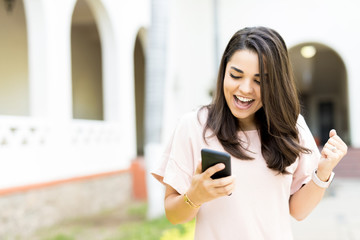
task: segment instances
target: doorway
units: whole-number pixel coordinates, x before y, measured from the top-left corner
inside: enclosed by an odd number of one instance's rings
[[[318,116],[319,116],[318,120],[318,124],[320,131],[320,141],[321,145],[324,145],[327,141],[329,137],[329,133],[331,129],[335,128],[335,121],[334,117],[335,115],[334,106],[333,102],[328,101],[330,102],[319,102],[318,107]]]
[[[318,144],[323,145],[329,137],[329,132],[332,128],[336,129],[346,143],[350,145],[349,128],[349,113],[348,108],[347,77],[345,65],[338,53],[328,46],[319,43],[307,42],[295,46],[289,49],[289,55],[293,70],[296,84],[299,94],[302,109],[302,113],[310,129]]]

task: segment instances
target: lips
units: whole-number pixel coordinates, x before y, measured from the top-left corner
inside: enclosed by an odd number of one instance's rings
[[[247,98],[240,96],[234,95],[234,98],[235,106],[240,109],[245,110],[250,108],[254,102],[256,100],[248,98]]]

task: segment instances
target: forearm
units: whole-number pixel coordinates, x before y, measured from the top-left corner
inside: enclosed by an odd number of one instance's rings
[[[290,213],[296,220],[300,221],[306,218],[312,211],[317,205],[323,197],[326,189],[318,186],[311,180],[304,186],[294,194],[291,196],[289,204],[290,208]]]
[[[337,134],[335,130],[331,130],[329,134],[329,139],[323,148],[321,152],[321,156],[316,174],[320,181],[325,182],[331,181],[331,174],[333,170],[338,163],[344,156],[347,152],[347,146]],[[320,201],[322,199],[325,192],[325,188],[322,188],[315,184],[313,180],[311,181],[301,188],[301,189],[291,196],[289,203],[290,213],[294,218],[298,220],[302,220],[307,217]]]
[[[165,202],[165,209],[166,215],[169,221],[173,224],[178,224],[187,222],[191,220],[195,217],[198,212],[199,208],[195,208],[186,203],[183,195],[180,195],[176,193],[174,193],[166,197]]]
[[[184,196],[180,194],[173,188],[169,185],[166,185],[165,200],[165,210],[167,218],[171,223],[176,224],[187,222],[193,219],[197,214],[201,204],[223,196],[227,196],[233,192],[235,184],[235,176],[230,176],[218,179],[211,179],[211,176],[216,172],[221,170],[226,166],[223,164],[218,164],[207,169],[205,172],[201,173],[201,164],[199,164],[195,174],[192,178],[191,186],[189,188],[187,192],[188,201],[185,201]]]

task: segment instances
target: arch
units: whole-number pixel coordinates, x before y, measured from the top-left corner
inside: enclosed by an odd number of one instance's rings
[[[145,28],[140,28],[137,34],[134,47],[134,81],[135,99],[136,121],[136,133],[137,155],[139,156],[144,155],[144,144],[145,128],[144,130],[145,123],[144,119],[145,115],[145,69],[146,59],[145,55],[146,39],[146,32]]]
[[[119,64],[116,55],[117,49],[113,27],[113,25],[110,19],[108,12],[106,8],[101,0],[78,0],[82,2],[85,2],[90,9],[95,21],[100,38],[101,51],[102,69],[102,84],[103,106],[103,119],[108,120],[115,121],[120,119],[118,97],[119,92],[117,78],[118,80],[118,72],[116,68]]]
[[[29,97],[29,82],[28,59],[28,51],[27,28],[24,4],[22,0],[18,1],[14,1],[11,5],[0,4],[0,56],[0,115],[13,115],[22,116],[30,114]]]
[[[102,77],[101,49],[100,38],[95,20],[90,8],[85,0],[79,0],[75,6],[72,19],[71,36],[71,45],[72,79],[73,118],[82,119],[103,120],[103,100]]]
[[[332,48],[324,44],[315,42],[303,42],[289,49],[289,55],[293,68],[296,84],[299,91],[300,98],[302,105],[302,113],[307,121],[310,128],[313,134],[318,141],[318,144],[322,145],[327,141],[329,132],[333,128],[337,129],[341,133],[345,142],[349,143],[350,139],[348,99],[347,85],[348,85],[346,68],[344,62],[339,54]],[[306,47],[313,48],[315,55],[306,56],[306,52],[301,51],[306,51]]]
[[[86,0],[95,18],[101,40],[100,44],[101,44],[102,69],[103,89],[103,94],[104,120],[108,120],[115,121],[120,119],[120,110],[119,105],[117,100],[119,95],[118,82],[118,73],[116,68],[119,66],[118,60],[116,56],[117,48],[113,26],[113,25],[108,12],[106,8],[101,0]]]

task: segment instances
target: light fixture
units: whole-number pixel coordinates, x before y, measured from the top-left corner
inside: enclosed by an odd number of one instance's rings
[[[4,0],[4,2],[7,12],[12,12],[13,8],[14,8],[15,2],[17,0]]]
[[[302,47],[300,51],[302,56],[305,58],[310,58],[314,57],[316,53],[316,49],[315,47],[311,45],[307,45],[307,46]]]

